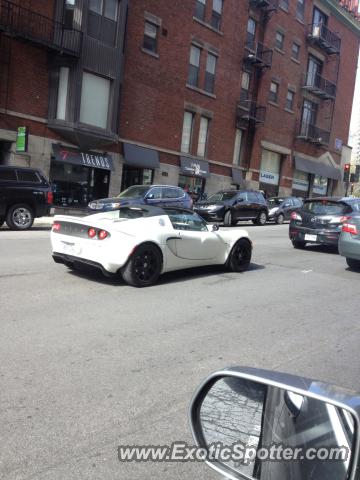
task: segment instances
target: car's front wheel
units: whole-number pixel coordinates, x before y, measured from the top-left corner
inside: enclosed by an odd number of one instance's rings
[[[297,240],[292,240],[292,243],[295,249],[304,249],[306,244],[305,242]]]
[[[232,212],[229,210],[225,213],[224,218],[224,226],[228,227],[235,226],[236,224],[235,220],[234,220]]]
[[[276,218],[275,221],[278,225],[279,223],[279,225],[284,223],[285,218],[283,214],[279,214]]]
[[[360,270],[360,261],[358,260],[347,257],[346,256],[346,261],[348,265],[351,269],[358,270]]]
[[[227,263],[229,268],[234,272],[242,272],[248,269],[251,259],[252,253],[252,249],[251,245],[249,241],[245,239],[241,239],[236,242],[231,252]]]
[[[122,276],[125,282],[136,287],[145,287],[153,285],[158,279],[161,273],[162,267],[162,256],[159,248],[152,244],[143,244],[138,247],[132,255],[125,266],[122,270]]]
[[[262,226],[266,224],[267,219],[267,215],[265,211],[261,211],[258,216],[254,221],[254,222],[256,225],[260,225]]]
[[[34,221],[34,215],[32,209],[28,205],[24,204],[16,204],[10,208],[7,214],[6,218],[6,222],[9,228],[13,230],[25,230],[30,229]]]

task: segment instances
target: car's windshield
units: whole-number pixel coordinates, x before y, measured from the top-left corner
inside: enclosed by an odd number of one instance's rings
[[[225,191],[223,192],[218,192],[208,197],[207,200],[209,202],[220,202],[227,201],[232,199],[236,196],[238,192],[236,191]]]
[[[303,206],[303,210],[313,214],[320,215],[341,215],[349,211],[350,207],[344,203],[331,201],[327,200],[320,200],[318,201],[311,201],[305,202]]]
[[[270,207],[273,207],[278,206],[283,203],[285,199],[283,198],[278,197],[268,198],[267,202]]]
[[[149,188],[148,186],[132,186],[127,189],[118,195],[118,198],[143,198],[146,194],[148,192]]]

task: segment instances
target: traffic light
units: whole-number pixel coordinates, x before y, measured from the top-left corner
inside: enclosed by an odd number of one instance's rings
[[[350,164],[345,164],[344,167],[344,177],[343,181],[346,183],[349,183],[350,177]]]

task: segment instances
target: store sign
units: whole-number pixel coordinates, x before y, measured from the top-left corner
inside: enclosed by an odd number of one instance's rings
[[[301,179],[294,178],[292,187],[293,189],[307,192],[309,188],[309,182]]]
[[[85,152],[68,149],[59,145],[53,145],[53,149],[55,156],[56,161],[57,161],[90,167],[108,170],[113,170],[113,166],[112,157],[107,154],[102,154],[90,152]]]
[[[326,195],[327,193],[327,185],[314,185],[313,189],[313,193],[319,194],[322,195]]]
[[[208,162],[189,158],[185,157],[181,157],[181,169],[184,174],[201,177],[208,177],[209,175],[209,166]]]
[[[16,152],[25,152],[27,151],[28,137],[28,128],[26,127],[18,127],[16,141]]]
[[[279,183],[279,174],[269,172],[265,171],[261,171],[260,174],[260,182],[274,185],[278,185]]]

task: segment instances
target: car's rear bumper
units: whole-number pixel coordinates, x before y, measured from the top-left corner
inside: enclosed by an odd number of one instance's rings
[[[289,232],[289,236],[292,241],[296,241],[317,244],[321,244],[333,246],[337,246],[339,241],[340,232],[334,231],[328,231],[324,230],[312,229],[290,225]],[[316,236],[316,240],[305,239],[305,235],[311,235]]]
[[[360,260],[360,238],[354,238],[354,236],[347,232],[343,232],[340,237],[339,244],[339,253],[343,256],[347,258],[355,259],[356,260]]]
[[[57,252],[53,252],[52,256],[55,263],[61,263],[67,265],[82,265],[95,268],[100,271],[106,276],[111,276],[116,274],[116,272],[111,272],[105,269],[104,266],[99,263],[92,260],[87,259],[66,254]]]

